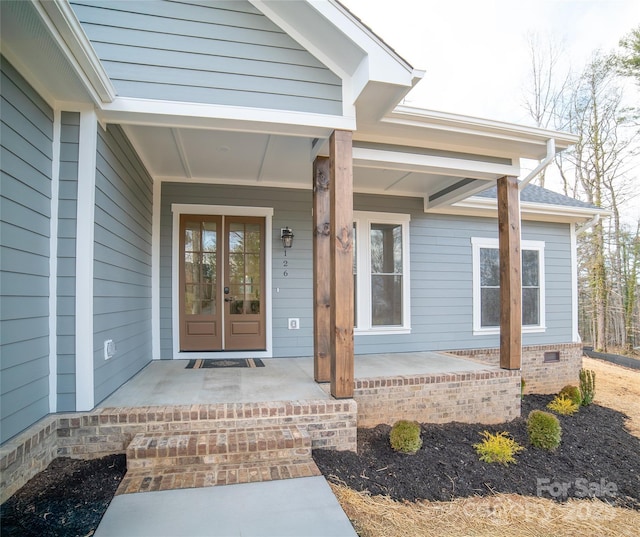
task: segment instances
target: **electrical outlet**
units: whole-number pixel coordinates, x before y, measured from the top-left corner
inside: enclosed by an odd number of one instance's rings
[[[300,323],[299,318],[289,318],[288,321],[288,329],[291,330],[295,330],[299,329],[300,325]]]
[[[109,339],[104,341],[104,359],[107,360],[114,356],[117,352],[115,344],[113,340]]]

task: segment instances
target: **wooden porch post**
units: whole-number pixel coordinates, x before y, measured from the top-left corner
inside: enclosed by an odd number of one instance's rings
[[[520,223],[519,195],[517,179],[511,176],[499,178],[497,184],[500,271],[500,367],[506,369],[519,369],[521,365],[521,330],[522,326],[521,281],[521,264]]]
[[[329,190],[330,182],[330,174],[329,157],[318,156],[315,160],[313,166],[313,279],[314,303],[314,378],[316,382],[329,382],[331,378],[331,281],[330,277],[331,267],[330,196]]]
[[[331,260],[330,264],[331,306],[330,322],[331,334],[331,359],[330,363],[331,395],[336,398],[352,398],[354,389],[354,343],[353,338],[354,316],[353,289],[353,196],[352,137],[351,131],[334,131],[330,138],[330,236]]]

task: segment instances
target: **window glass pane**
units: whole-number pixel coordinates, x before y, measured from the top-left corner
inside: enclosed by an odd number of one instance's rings
[[[499,326],[500,322],[500,292],[499,288],[481,288],[481,327]]]
[[[535,288],[524,288],[522,292],[522,325],[540,325],[539,316],[539,289],[534,287]]]
[[[499,286],[500,281],[499,274],[499,250],[492,248],[480,248],[480,286]]]
[[[539,284],[539,252],[536,250],[522,250],[522,286],[533,286],[537,287]]]
[[[374,224],[371,224],[370,238],[371,244],[371,270],[372,274],[390,274],[394,273],[398,274],[402,274],[402,225],[394,224]]]
[[[371,286],[372,284],[372,326],[395,326],[402,325],[402,275],[372,275]]]

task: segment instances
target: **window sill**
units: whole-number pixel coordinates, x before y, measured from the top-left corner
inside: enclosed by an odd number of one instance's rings
[[[389,328],[383,328],[361,329],[354,329],[354,335],[361,335],[365,336],[374,335],[392,335],[411,334],[411,328],[397,327],[391,327]]]
[[[500,335],[500,330],[498,326],[494,328],[480,329],[473,329],[473,336],[494,335]],[[522,334],[537,333],[542,333],[546,332],[546,326],[532,326],[528,327],[522,327]]]

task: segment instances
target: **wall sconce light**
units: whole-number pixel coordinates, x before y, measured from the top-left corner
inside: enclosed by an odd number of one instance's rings
[[[281,229],[281,237],[283,245],[285,249],[291,248],[292,246],[294,235],[292,231],[289,227],[286,227]]]

